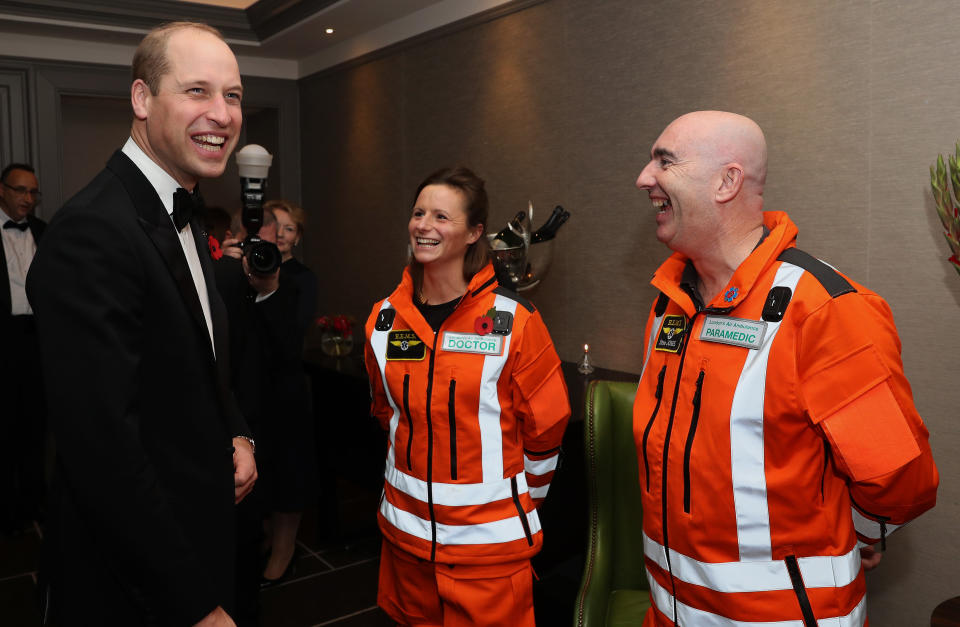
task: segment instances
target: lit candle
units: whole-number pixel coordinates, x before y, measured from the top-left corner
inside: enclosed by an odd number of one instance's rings
[[[585,343],[583,347],[584,353],[582,358],[577,368],[580,373],[585,374],[589,374],[593,372],[594,368],[590,362],[589,351],[589,345]]]

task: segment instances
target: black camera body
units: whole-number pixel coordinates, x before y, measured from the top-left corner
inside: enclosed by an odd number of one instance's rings
[[[270,276],[279,269],[282,259],[278,247],[273,243],[262,240],[257,234],[263,224],[263,203],[266,179],[246,178],[241,178],[241,196],[243,205],[241,217],[243,225],[247,232],[247,236],[239,245],[247,261],[250,271],[254,274],[261,276]]]

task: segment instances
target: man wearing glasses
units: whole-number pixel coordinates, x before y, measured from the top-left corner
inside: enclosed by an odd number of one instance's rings
[[[33,168],[28,164],[14,163],[4,168],[0,177],[0,267],[0,351],[4,355],[0,362],[0,536],[22,531],[25,525],[39,518],[44,492],[43,455],[44,429],[44,410],[38,349],[33,313],[25,293],[25,279],[46,223],[32,214],[40,199],[38,181]]]

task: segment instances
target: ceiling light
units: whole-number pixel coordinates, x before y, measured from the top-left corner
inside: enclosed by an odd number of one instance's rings
[[[332,34],[334,33],[334,29],[332,28],[326,28],[325,30],[326,34]]]

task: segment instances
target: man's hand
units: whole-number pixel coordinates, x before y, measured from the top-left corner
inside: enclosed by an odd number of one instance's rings
[[[224,611],[222,607],[217,606],[212,612],[205,617],[200,622],[196,623],[194,627],[236,627],[235,623],[228,614]]]
[[[877,567],[883,557],[883,553],[875,549],[874,546],[865,546],[860,549],[861,558],[861,562],[865,571],[871,570]]]
[[[252,489],[258,476],[252,447],[249,441],[240,437],[234,437],[233,442],[234,450],[233,459],[235,472],[234,476],[235,488],[235,504],[240,502]]]
[[[259,275],[251,272],[246,257],[242,257],[243,270],[247,277],[249,283],[259,296],[264,296],[274,293],[279,287],[279,268],[270,275]]]
[[[224,254],[233,257],[240,260],[243,256],[242,250],[239,246],[241,240],[235,237],[231,237],[224,240],[221,245],[222,250]]]

